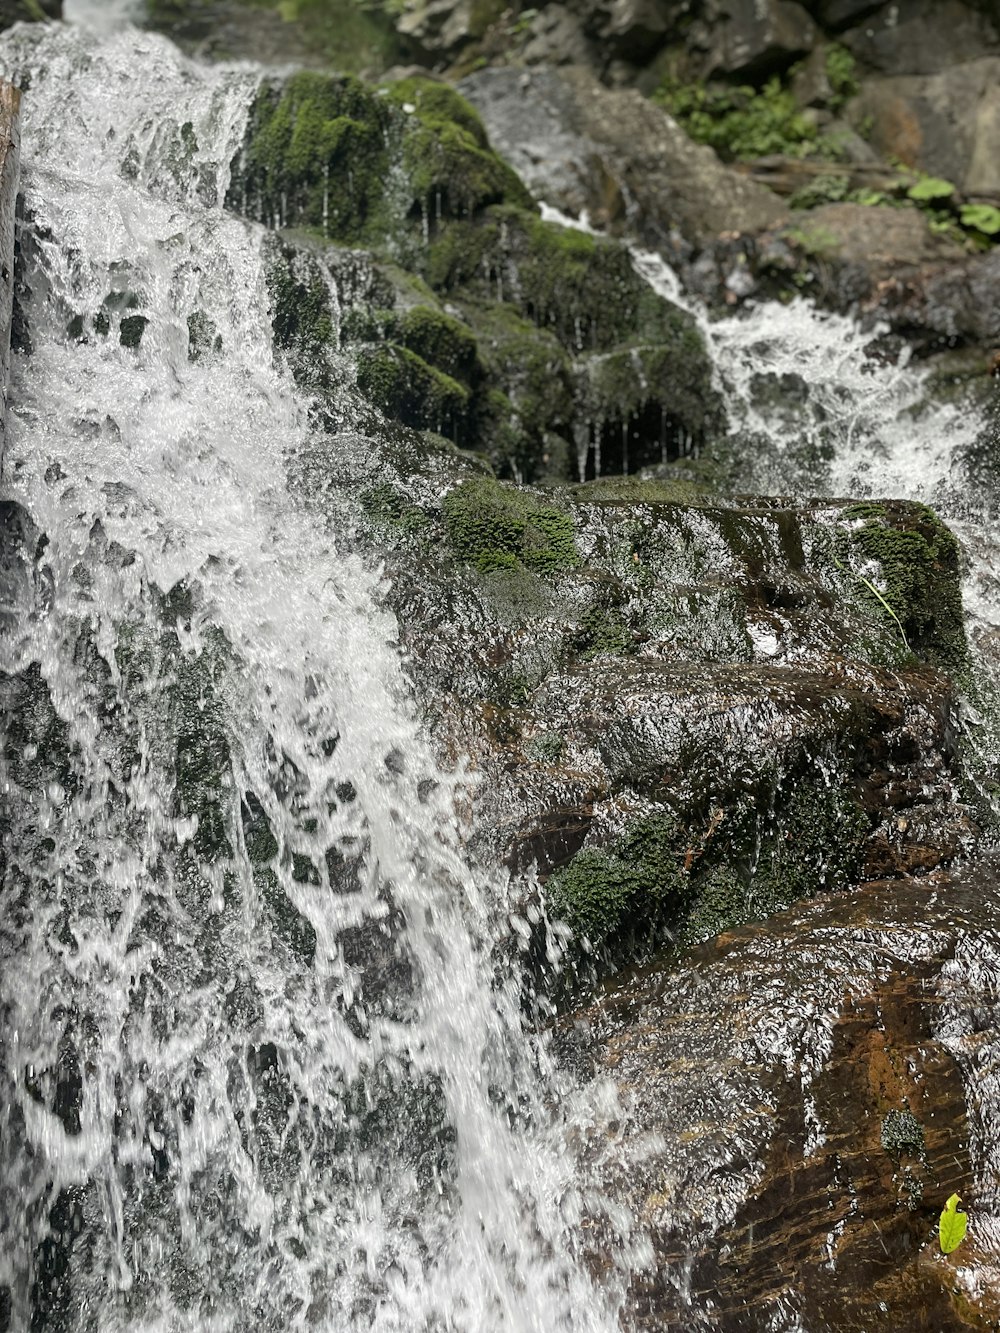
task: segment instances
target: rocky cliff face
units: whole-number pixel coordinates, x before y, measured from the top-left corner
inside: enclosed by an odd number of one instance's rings
[[[749,440],[731,432],[697,321],[642,280],[618,232],[668,252],[709,298],[732,306],[755,293],[812,290],[842,305],[848,294],[870,315],[893,308],[918,341],[980,342],[996,303],[966,300],[968,282],[989,283],[993,255],[965,254],[954,211],[943,228],[911,199],[802,203],[764,182],[711,146],[712,134],[759,134],[760,100],[796,150],[780,158],[800,188],[851,106],[899,70],[937,21],[928,7],[890,43],[881,7],[765,5],[625,7],[565,13],[612,61],[543,68],[532,55],[530,14],[490,67],[466,74],[459,87],[414,71],[375,84],[321,70],[262,81],[232,177],[227,206],[274,229],[270,265],[275,345],[315,404],[317,442],[292,468],[307,502],[387,562],[391,603],[428,720],[446,754],[470,753],[489,777],[480,794],[479,843],[521,873],[534,866],[550,909],[568,927],[578,968],[588,956],[617,966],[671,936],[692,941],[858,879],[927,871],[972,845],[984,813],[963,773],[954,688],[974,689],[963,632],[955,540],[927,509],[911,505],[726,498],[753,478]],[[677,99],[684,79],[737,80],[738,100],[674,117],[643,93],[639,69],[657,67]],[[421,57],[468,70],[454,6],[432,42],[408,8],[396,28]],[[216,6],[153,6],[151,18],[199,44],[223,30]],[[538,217],[538,196],[606,225],[603,236]],[[955,27],[955,42],[992,41],[989,16],[971,9]],[[294,42],[305,40],[319,9],[265,19]],[[867,143],[860,163],[829,161],[829,171],[890,172]],[[191,356],[212,355],[212,329],[191,329]],[[527,944],[536,980],[545,951],[539,938]]]

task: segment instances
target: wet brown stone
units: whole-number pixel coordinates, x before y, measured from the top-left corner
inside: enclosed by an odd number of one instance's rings
[[[604,1160],[607,1189],[645,1226],[653,1261],[631,1281],[624,1327],[635,1330],[702,1329],[732,1333],[801,1326],[813,1333],[936,1333],[998,1327],[995,1157],[975,1126],[996,1097],[998,999],[993,978],[1000,950],[998,869],[990,863],[958,880],[940,876],[875,885],[785,912],[767,924],[728,933],[693,951],[685,967],[650,966],[566,1027],[566,1040],[617,1081],[626,1111],[622,1122],[603,1125],[586,1141],[589,1155]],[[940,1209],[954,1191],[970,1215],[969,1237],[952,1256],[940,1254],[936,1229]],[[604,1271],[615,1242],[596,1215],[589,1226],[595,1271]]]

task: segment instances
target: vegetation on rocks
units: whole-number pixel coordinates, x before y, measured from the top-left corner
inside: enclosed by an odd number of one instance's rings
[[[578,562],[573,536],[573,519],[559,508],[542,502],[529,492],[483,478],[465,482],[447,495],[442,505],[449,541],[461,559],[473,564],[481,572],[515,567],[518,563],[535,572],[554,573],[573,568]]]
[[[577,430],[586,421],[599,447],[603,434],[623,451],[629,435],[656,437],[630,458],[634,468],[698,445],[722,425],[702,338],[690,316],[656,294],[637,276],[624,245],[541,220],[515,174],[491,151],[477,113],[449,86],[416,76],[377,90],[351,78],[305,73],[261,87],[230,188],[229,204],[280,227],[306,229],[314,247],[289,239],[273,245],[270,277],[277,344],[290,353],[298,378],[315,387],[336,379],[329,356],[343,345],[357,360],[359,386],[382,412],[406,425],[441,433],[463,446],[484,448],[498,474],[529,482],[545,475],[567,479],[581,466]],[[331,304],[330,289],[349,253],[340,246],[366,245],[367,276],[342,320]]]
[[[927,506],[914,504],[903,511],[876,503],[864,502],[846,507],[842,516],[849,526],[849,564],[857,578],[861,595],[875,615],[892,614],[902,632],[904,648],[961,677],[969,664],[962,609],[958,544],[950,531]]]

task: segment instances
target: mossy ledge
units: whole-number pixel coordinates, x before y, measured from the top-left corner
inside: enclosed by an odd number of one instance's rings
[[[738,925],[763,918],[817,892],[848,888],[861,872],[865,839],[875,823],[852,792],[787,775],[748,797],[744,794],[727,807],[717,806],[700,815],[692,808],[653,814],[632,823],[609,846],[584,848],[548,879],[546,894],[550,914],[572,928],[576,952],[584,946],[602,966],[624,963],[654,943],[670,937],[682,945],[695,943]]]
[[[358,359],[360,387],[383,413],[405,424],[444,433],[460,446],[484,449],[498,475],[524,481],[577,479],[659,463],[710,444],[724,422],[702,337],[690,315],[654,292],[636,273],[624,245],[542,220],[517,176],[491,149],[477,113],[449,86],[419,76],[376,88],[350,77],[305,73],[260,85],[243,147],[234,162],[227,205],[284,233],[271,277],[277,339],[298,364],[299,381],[321,388],[325,349],[343,347]],[[369,274],[361,289],[351,275],[340,303],[347,313],[339,329],[325,287],[340,288],[359,245]],[[311,259],[295,259],[296,246]]]
[[[557,506],[545,503],[530,492],[486,478],[477,478],[463,483],[444,497],[443,508],[446,530],[452,547],[461,560],[471,563],[480,573],[522,566],[537,573],[553,574],[575,568],[579,562],[574,542],[572,517]]]
[[[929,507],[915,502],[891,504],[864,502],[844,507],[841,518],[848,529],[847,540],[838,544],[837,564],[851,573],[858,595],[876,617],[894,619],[902,648],[964,680],[970,669],[962,606],[958,544],[953,534]]]

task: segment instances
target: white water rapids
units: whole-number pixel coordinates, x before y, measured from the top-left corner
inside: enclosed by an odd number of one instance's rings
[[[495,979],[489,953],[504,882],[469,869],[463,855],[463,777],[440,772],[417,720],[396,646],[397,626],[379,606],[379,580],[289,494],[285,466],[309,438],[308,407],[273,354],[260,229],[221,208],[259,70],[193,65],[166,40],[110,22],[130,11],[77,0],[66,11],[79,25],[21,26],[0,37],[0,72],[25,86],[22,162],[32,355],[16,356],[2,498],[25,508],[47,544],[6,602],[0,672],[38,685],[13,697],[24,746],[4,751],[1,775],[10,816],[0,930],[0,1216],[5,1232],[0,1268],[14,1330],[242,1333],[247,1330],[392,1330],[396,1333],[599,1333],[615,1328],[627,1268],[649,1261],[644,1236],[590,1189],[570,1144],[577,1128],[616,1120],[614,1086],[575,1087],[552,1066],[544,1042],[523,1030],[516,984]],[[909,422],[903,412],[920,383],[904,369],[866,369],[861,337],[847,320],[822,319],[804,303],[709,329],[734,414],[755,412],[743,390],[769,344],[778,374],[795,371],[845,404],[831,487],[917,494],[931,502],[963,426],[958,415]],[[579,1221],[603,1208],[620,1237],[614,1266],[597,1287],[579,1257]],[[221,804],[243,812],[218,831],[232,851],[224,864],[207,852],[204,822]],[[921,473],[912,486],[886,464],[858,481],[876,434],[887,458]],[[40,774],[36,722],[51,696],[47,742],[65,758]],[[191,328],[211,326],[222,350],[191,360]],[[254,842],[274,836],[272,881],[255,872]],[[172,774],[185,764],[197,799],[180,800]],[[147,320],[136,348],[118,337],[141,315]]]
[[[439,773],[413,715],[389,618],[376,609],[377,578],[302,514],[285,489],[285,463],[308,434],[305,406],[272,356],[260,228],[230,218],[220,208],[257,72],[194,67],[165,40],[129,29],[107,36],[57,26],[14,29],[0,43],[0,67],[26,89],[22,188],[37,248],[31,279],[31,358],[17,358],[4,488],[47,536],[45,589],[15,604],[1,664],[8,674],[38,669],[64,727],[70,772],[46,781],[40,807],[18,783],[35,753],[4,756],[13,813],[0,1002],[5,1027],[0,1282],[11,1290],[14,1328],[159,1329],[601,1330],[613,1326],[613,1291],[599,1297],[574,1257],[572,1238],[582,1207],[565,1141],[567,1112],[542,1048],[522,1035],[516,985],[491,984],[483,892],[462,861],[456,780]],[[225,829],[235,868],[217,866],[199,844],[199,810],[179,808],[170,771],[175,755],[201,780],[239,794],[245,820]],[[247,849],[264,814],[277,841],[280,885],[260,888]],[[223,352],[191,362],[188,319],[197,313],[217,329]],[[149,321],[134,351],[115,336],[138,300]],[[79,1115],[60,1111],[59,1078],[76,1085]],[[73,1282],[61,1276],[58,1246],[72,1254]],[[198,730],[212,727],[215,755],[205,756]],[[91,332],[99,315],[111,323],[108,338]],[[222,754],[221,780],[201,771]]]

